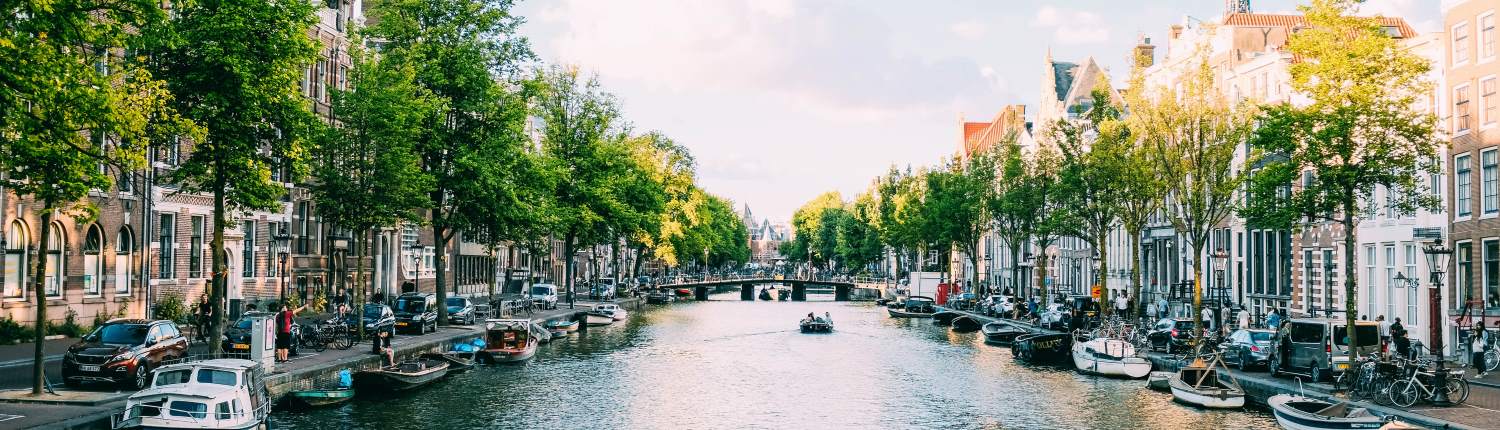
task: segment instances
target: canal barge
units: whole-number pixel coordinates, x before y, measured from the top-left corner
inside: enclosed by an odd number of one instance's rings
[[[1016,337],[1012,345],[1012,352],[1013,356],[1027,362],[1036,363],[1046,363],[1053,364],[1062,363],[1069,359],[1072,341],[1072,336],[1066,333],[1052,332],[1028,334]]]

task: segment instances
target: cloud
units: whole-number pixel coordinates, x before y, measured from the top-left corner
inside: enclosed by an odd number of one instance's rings
[[[966,20],[951,24],[948,28],[951,33],[965,39],[974,40],[982,39],[986,35],[988,28],[982,23],[975,20]]]
[[[532,39],[549,62],[574,63],[599,73],[606,81],[631,81],[651,89],[679,93],[751,93],[782,98],[789,106],[813,114],[842,119],[875,120],[915,114],[953,112],[958,104],[995,97],[986,91],[992,86],[972,60],[954,57],[934,59],[900,53],[892,39],[894,29],[883,19],[863,11],[815,2],[744,0],[703,1],[691,0],[649,0],[626,2],[566,0],[547,3],[533,18],[537,23],[560,29],[553,37]]]
[[[1101,43],[1109,40],[1110,30],[1100,15],[1091,11],[1063,9],[1052,6],[1045,6],[1038,10],[1032,26],[1037,28],[1052,29],[1054,42],[1063,45],[1079,45]]]
[[[1358,6],[1360,15],[1380,15],[1388,17],[1400,17],[1406,19],[1411,26],[1418,32],[1425,32],[1436,31],[1440,26],[1436,19],[1431,18],[1433,10],[1431,0],[1367,0]]]

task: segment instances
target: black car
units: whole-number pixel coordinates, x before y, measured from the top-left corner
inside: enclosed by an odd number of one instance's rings
[[[274,313],[266,312],[247,312],[226,329],[221,348],[224,352],[233,353],[248,353],[250,349],[250,342],[251,316],[262,315],[274,315]],[[294,319],[291,329],[292,339],[300,339],[301,327]],[[292,342],[289,352],[293,355],[297,355],[300,351],[300,342]],[[270,322],[275,323],[274,316]]]
[[[468,298],[460,297],[448,297],[446,301],[447,314],[450,322],[461,324],[470,325],[476,323],[473,303]]]
[[[186,357],[188,341],[173,322],[164,320],[116,319],[100,325],[74,345],[69,347],[63,359],[62,374],[65,385],[76,386],[83,382],[106,382],[120,384],[136,390],[145,388],[150,380],[150,370],[166,362]]]
[[[365,336],[371,336],[380,331],[395,333],[395,319],[394,314],[390,307],[380,303],[366,303],[363,309],[363,318],[365,326]],[[358,326],[360,315],[350,311],[346,316],[346,321],[352,329]]]
[[[1226,363],[1231,363],[1243,370],[1248,367],[1266,365],[1269,361],[1271,347],[1276,334],[1274,330],[1264,329],[1242,329],[1234,331],[1219,347],[1221,355]]]
[[[1194,333],[1194,323],[1193,319],[1175,318],[1165,318],[1158,321],[1147,334],[1147,338],[1153,350],[1159,350],[1164,349],[1169,353],[1189,347]]]
[[[431,331],[435,331],[437,326],[436,301],[435,295],[424,293],[406,293],[397,298],[393,307],[395,321],[394,325],[397,330],[415,331],[419,334],[424,334]]]

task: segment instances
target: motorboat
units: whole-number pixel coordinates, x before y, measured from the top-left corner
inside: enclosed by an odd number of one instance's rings
[[[680,297],[689,297],[694,295],[693,290],[688,288],[679,288],[675,290],[675,294]]]
[[[1222,379],[1220,374],[1215,363],[1219,361],[1216,356],[1211,359],[1198,358],[1188,365],[1179,369],[1175,377],[1169,380],[1169,385],[1174,398],[1180,402],[1204,408],[1218,409],[1233,408],[1242,408],[1245,404],[1245,392],[1231,376],[1227,381]]]
[[[1148,376],[1148,382],[1147,386],[1153,390],[1170,392],[1170,380],[1176,376],[1176,372],[1164,371],[1151,371]]]
[[[355,392],[351,387],[341,388],[315,389],[293,391],[286,393],[285,397],[288,404],[296,407],[311,408],[332,406],[345,403],[354,398]]]
[[[594,305],[592,311],[607,315],[614,321],[621,321],[627,318],[627,313],[625,309],[616,304],[608,303],[603,304]]]
[[[487,347],[477,352],[476,357],[479,362],[492,364],[497,363],[511,363],[527,361],[535,355],[539,342],[534,336],[531,326],[531,321],[526,319],[489,319],[485,323]]]
[[[959,312],[949,311],[940,311],[933,314],[932,316],[934,324],[941,325],[950,325],[956,318],[965,315]]]
[[[891,317],[906,318],[931,318],[935,312],[935,307],[933,299],[923,296],[911,296],[906,299],[899,308],[888,308],[888,312]]]
[[[649,304],[667,304],[673,302],[673,296],[664,290],[655,290],[648,294],[645,301]]]
[[[955,318],[952,320],[951,324],[953,332],[964,333],[969,333],[981,330],[982,324],[978,320],[973,317],[966,315]]]
[[[1018,336],[1030,333],[1027,330],[1009,322],[999,321],[984,324],[981,328],[987,343],[1002,345],[1010,345],[1014,340]]]
[[[1013,356],[1024,361],[1035,363],[1060,363],[1065,361],[1069,355],[1072,342],[1072,335],[1065,333],[1057,333],[1036,333],[1019,336],[1014,339],[1011,349]]]
[[[472,359],[464,357],[457,353],[450,352],[448,353],[424,353],[418,356],[423,359],[437,360],[446,362],[450,365],[446,373],[451,374],[463,373],[475,367],[475,363]]]
[[[544,327],[555,334],[559,331],[569,333],[577,331],[580,324],[577,320],[553,320],[544,323]]]
[[[264,428],[271,408],[269,394],[265,385],[263,367],[251,360],[222,358],[198,361],[190,361],[165,365],[153,370],[152,385],[127,397],[124,413],[111,415],[112,429],[243,429]]]
[[[598,326],[605,326],[613,324],[614,320],[611,315],[591,310],[584,314],[583,320],[586,325],[591,327]]]
[[[388,366],[360,371],[354,374],[355,387],[361,392],[368,392],[372,393],[381,392],[404,391],[418,388],[437,380],[446,375],[449,367],[449,362],[442,360],[419,358]]]
[[[1136,355],[1136,351],[1133,345],[1120,339],[1106,338],[1101,337],[1080,341],[1075,341],[1072,347],[1072,358],[1076,369],[1086,373],[1108,376],[1119,376],[1131,378],[1139,378],[1144,377],[1151,373],[1152,365],[1150,361]]]
[[[811,314],[799,322],[800,331],[804,333],[828,333],[833,331],[833,324],[830,315],[826,311],[824,316],[818,317]]]
[[[1382,428],[1386,423],[1386,417],[1362,407],[1355,407],[1343,402],[1334,403],[1298,395],[1278,394],[1270,397],[1267,402],[1274,414],[1279,425],[1285,429],[1292,430],[1373,429]]]

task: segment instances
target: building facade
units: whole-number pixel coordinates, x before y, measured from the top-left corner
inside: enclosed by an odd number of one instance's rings
[[[1443,50],[1446,55],[1442,88],[1448,100],[1442,104],[1452,110],[1444,119],[1443,128],[1449,131],[1451,144],[1445,185],[1451,186],[1452,194],[1447,204],[1451,229],[1449,242],[1454,252],[1448,288],[1444,292],[1455,326],[1446,332],[1455,336],[1458,330],[1482,319],[1488,324],[1500,321],[1500,184],[1500,116],[1500,92],[1500,63],[1497,59],[1496,38],[1496,21],[1500,6],[1493,1],[1460,0],[1445,3],[1443,14]]]

